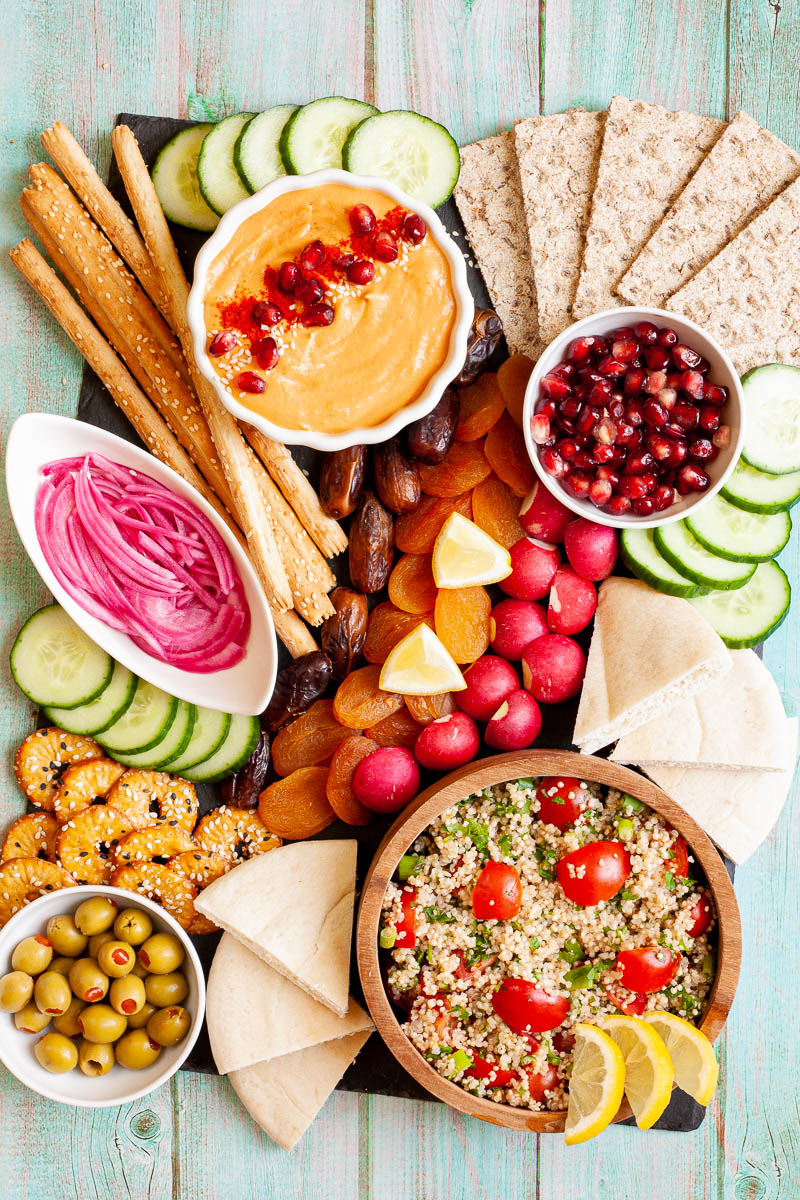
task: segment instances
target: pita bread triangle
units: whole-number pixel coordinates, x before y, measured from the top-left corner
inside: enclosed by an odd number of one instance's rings
[[[573,738],[584,754],[605,746],[713,682],[730,670],[730,656],[723,642],[687,600],[658,593],[639,580],[611,576],[600,585],[595,623]]]
[[[342,1018],[347,1012],[348,1004],[357,843],[350,839],[296,842],[256,856],[215,881],[198,898],[198,910],[245,945],[255,955]]]

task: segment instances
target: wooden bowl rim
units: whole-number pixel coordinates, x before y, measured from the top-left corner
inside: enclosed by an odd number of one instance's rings
[[[703,869],[717,909],[717,970],[700,1028],[713,1042],[723,1027],[734,998],[741,965],[741,922],[734,889],[719,853],[699,825],[669,795],[643,775],[601,757],[562,750],[533,749],[499,755],[465,765],[426,789],[402,812],[381,841],[366,876],[360,899],[356,932],[357,961],[365,999],[376,1028],[395,1058],[427,1091],[456,1110],[500,1126],[540,1133],[564,1131],[566,1112],[535,1112],[481,1098],[441,1076],[419,1053],[404,1034],[387,997],[380,971],[378,942],[381,908],[386,888],[403,854],[432,821],[455,802],[485,787],[519,778],[565,774],[626,792],[650,806],[680,832]],[[624,1120],[633,1114],[625,1100],[614,1121]]]

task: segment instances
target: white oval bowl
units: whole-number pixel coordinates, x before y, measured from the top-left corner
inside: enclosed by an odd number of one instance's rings
[[[6,446],[6,483],[12,518],[31,561],[56,600],[88,636],[114,658],[144,680],[185,701],[205,707],[243,715],[258,715],[266,706],[272,693],[277,669],[277,646],[273,621],[262,590],[249,560],[225,523],[200,494],[169,467],[131,443],[91,424],[65,417],[41,413],[20,415],[12,427]],[[243,584],[252,622],[243,658],[233,667],[209,673],[189,672],[159,660],[135,645],[129,637],[86,612],[64,589],[47,563],[35,529],[35,501],[43,479],[42,468],[50,461],[94,452],[148,475],[196,506],[208,519],[224,541]]]
[[[146,911],[153,920],[154,931],[172,933],[180,940],[186,955],[182,968],[189,984],[188,996],[183,1004],[191,1016],[191,1025],[186,1037],[174,1047],[164,1048],[154,1064],[140,1071],[132,1071],[116,1065],[105,1076],[87,1077],[77,1068],[65,1074],[53,1074],[41,1067],[33,1052],[38,1036],[16,1030],[13,1014],[0,1013],[0,1060],[21,1083],[48,1099],[82,1108],[104,1108],[128,1103],[147,1095],[172,1077],[189,1055],[201,1031],[205,1010],[205,982],[201,963],[192,942],[177,922],[162,908],[145,897],[118,888],[91,885],[73,887],[43,895],[16,913],[0,931],[0,977],[11,970],[11,957],[14,947],[26,937],[44,933],[49,918],[64,912],[72,913],[84,900],[97,896],[109,896],[116,900],[120,908],[137,907]],[[53,1032],[52,1023],[44,1032]]]
[[[459,372],[466,357],[469,333],[474,313],[474,303],[468,284],[463,255],[432,208],[411,198],[387,180],[357,175],[338,169],[326,169],[302,176],[283,176],[230,208],[199,252],[194,265],[194,279],[187,306],[187,317],[192,334],[195,357],[200,371],[213,386],[222,403],[236,418],[252,425],[277,441],[291,445],[299,444],[323,451],[332,451],[358,444],[375,444],[389,439],[410,423],[430,413],[440,399],[446,387]],[[427,224],[428,231],[448,261],[456,307],[456,315],[446,359],[418,398],[379,424],[365,428],[355,428],[342,434],[329,434],[277,425],[242,404],[226,387],[212,365],[206,350],[207,333],[204,315],[204,297],[210,264],[228,243],[243,222],[285,193],[307,190],[328,184],[337,184],[356,190],[370,189],[381,192],[398,204],[419,214]]]
[[[527,450],[537,476],[552,495],[573,512],[596,523],[616,528],[649,528],[665,525],[683,519],[688,513],[710,500],[722,487],[734,469],[742,448],[744,435],[744,403],[739,376],[725,350],[698,325],[684,317],[657,308],[637,307],[620,307],[595,314],[572,324],[550,343],[538,360],[527,385],[523,409],[523,431]],[[726,387],[729,393],[724,423],[731,427],[731,442],[706,468],[711,481],[706,492],[683,495],[666,511],[649,516],[638,516],[631,512],[622,516],[610,515],[590,502],[575,497],[541,466],[538,447],[530,434],[530,424],[539,396],[539,388],[543,376],[561,362],[570,343],[578,337],[593,334],[603,335],[618,327],[628,326],[647,319],[657,326],[674,328],[682,341],[700,352],[710,363],[708,378],[716,384]]]

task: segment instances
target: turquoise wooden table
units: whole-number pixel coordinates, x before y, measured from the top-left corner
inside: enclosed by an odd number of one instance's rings
[[[603,109],[615,92],[722,117],[743,108],[785,140],[800,146],[800,0],[326,0],[93,0],[21,0],[6,12],[0,45],[1,241],[6,249],[27,231],[16,204],[28,164],[42,157],[37,133],[58,118],[69,126],[104,171],[110,158],[109,133],[118,110],[204,118],[337,92],[364,98],[383,108],[411,106],[447,124],[461,143],[508,128],[515,117],[580,105]],[[690,1135],[612,1129],[596,1142],[569,1150],[559,1138],[505,1132],[433,1105],[336,1093],[292,1156],[280,1151],[250,1122],[225,1080],[183,1073],[140,1103],[108,1111],[71,1110],[36,1098],[5,1072],[0,1074],[0,1200],[212,1200],[269,1197],[396,1200],[577,1200],[589,1196],[628,1200],[796,1200],[800,1195],[800,1063],[797,1009],[800,824],[796,797],[766,845],[736,875],[745,934],[742,983],[725,1034],[718,1043],[722,1083],[703,1127]],[[29,408],[73,414],[81,371],[78,355],[4,259],[0,331],[3,439],[13,418]],[[45,594],[12,529],[4,498],[0,524],[3,635],[0,823],[23,811],[11,770],[11,747],[32,728],[32,711],[11,683],[5,663],[12,632]],[[800,601],[764,654],[791,712],[797,712],[800,686]],[[782,558],[791,579],[800,585],[797,534]]]

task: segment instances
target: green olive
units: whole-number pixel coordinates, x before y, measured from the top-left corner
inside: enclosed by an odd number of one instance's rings
[[[47,971],[58,973],[67,978],[75,960],[74,958],[67,956],[59,956],[52,959]]]
[[[145,1027],[151,1016],[155,1014],[158,1010],[156,1006],[148,1001],[145,1002],[141,1009],[128,1017],[128,1024],[130,1029],[139,1029]]]
[[[160,1008],[181,1004],[188,994],[188,984],[184,975],[178,971],[167,975],[150,975],[145,981],[146,999]]]
[[[46,929],[47,936],[51,943],[55,954],[73,957],[77,957],[85,951],[87,944],[87,937],[79,931],[71,914],[60,914],[49,919]]]
[[[38,1062],[43,1068],[52,1073],[59,1074],[69,1072],[76,1066],[78,1059],[78,1050],[74,1043],[68,1038],[58,1033],[48,1033],[39,1039],[33,1049]]]
[[[80,932],[90,937],[110,929],[113,924],[118,912],[118,907],[115,901],[109,897],[98,896],[89,899],[80,904],[74,915],[75,924]]]
[[[146,1026],[147,1032],[152,1039],[162,1046],[167,1047],[175,1045],[185,1037],[192,1021],[186,1009],[181,1006],[170,1006],[159,1010],[151,1016]]]
[[[139,951],[139,960],[150,973],[161,975],[175,971],[183,962],[185,955],[184,950],[178,938],[171,934],[165,933],[157,933],[148,938]]]
[[[101,1076],[107,1074],[113,1067],[115,1060],[114,1049],[111,1044],[94,1043],[83,1039],[78,1052],[78,1066],[83,1074],[89,1076]]]
[[[0,1011],[11,1013],[17,1013],[29,1003],[33,994],[34,983],[32,977],[25,972],[16,970],[11,972],[0,978]]]
[[[150,937],[153,928],[150,916],[142,910],[134,908],[126,908],[120,912],[114,924],[114,933],[117,938],[135,947],[140,946]]]
[[[101,1000],[106,996],[109,986],[109,978],[100,970],[96,961],[91,958],[82,958],[75,961],[69,973],[69,982],[74,994],[86,1002],[91,1003]]]
[[[114,936],[112,930],[108,929],[89,938],[87,956],[98,959],[102,946],[114,940]]]
[[[136,1070],[145,1068],[153,1064],[161,1053],[161,1046],[151,1039],[145,1028],[138,1028],[130,1031],[123,1036],[116,1045],[116,1060],[122,1066],[128,1069]]]
[[[69,1007],[72,1000],[72,992],[68,981],[60,973],[47,971],[37,978],[34,989],[34,1000],[40,1011],[54,1017],[63,1015]]]
[[[73,997],[69,1006],[63,1014],[54,1018],[53,1024],[56,1031],[68,1037],[76,1037],[82,1032],[77,1018],[85,1007],[85,1003],[77,997]]]
[[[129,1018],[139,1013],[146,1003],[146,997],[145,986],[142,980],[131,974],[125,977],[114,979],[111,984],[109,998],[111,1005],[115,1011]]]
[[[127,943],[113,939],[101,947],[98,959],[98,965],[107,975],[113,978],[120,978],[130,974],[136,962],[136,951]]]
[[[125,1016],[115,1011],[110,1005],[103,1003],[86,1005],[79,1018],[80,1029],[85,1039],[91,1042],[102,1044],[114,1042],[124,1034],[127,1028],[127,1021]]]
[[[11,963],[12,969],[23,971],[30,975],[37,975],[47,969],[53,957],[53,949],[48,939],[40,934],[26,938],[16,946],[12,954]]]
[[[42,1032],[50,1022],[50,1016],[40,1011],[32,1000],[25,1007],[14,1014],[14,1022],[18,1030],[26,1033],[37,1034]]]

